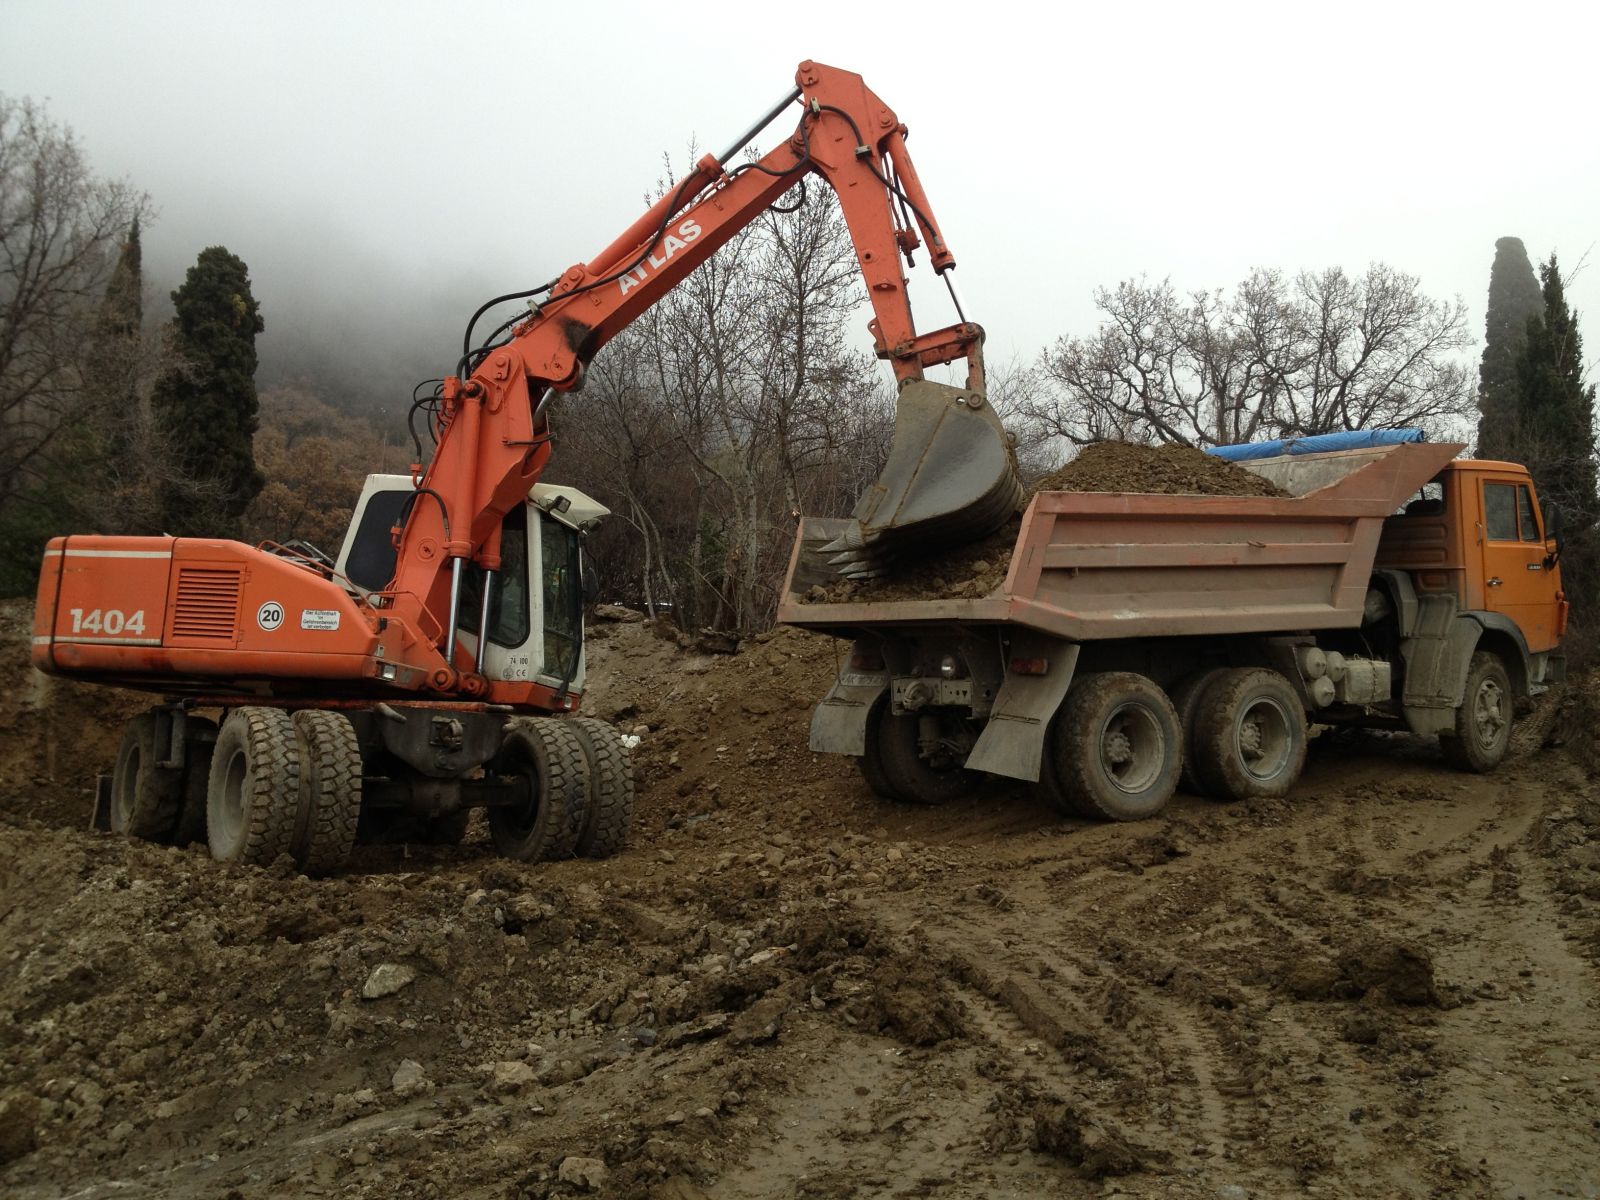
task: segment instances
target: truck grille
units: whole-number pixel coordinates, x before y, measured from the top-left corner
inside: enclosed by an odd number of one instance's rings
[[[234,640],[241,587],[241,577],[238,569],[185,567],[180,569],[171,629],[172,637]]]

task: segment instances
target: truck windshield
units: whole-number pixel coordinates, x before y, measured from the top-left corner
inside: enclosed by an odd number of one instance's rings
[[[570,681],[576,673],[582,638],[582,595],[578,538],[575,531],[547,516],[540,521],[541,533],[544,617],[543,640],[543,674]]]

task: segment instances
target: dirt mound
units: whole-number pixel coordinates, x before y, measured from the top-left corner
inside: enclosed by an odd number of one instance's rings
[[[1045,491],[1194,495],[1281,496],[1287,494],[1261,476],[1194,448],[1171,445],[1155,447],[1123,442],[1101,442],[1085,447],[1072,461],[1036,482],[1027,497]],[[979,598],[990,595],[1004,583],[1021,526],[1020,513],[987,539],[952,551],[896,564],[889,575],[873,580],[840,582],[812,587],[802,599],[804,603],[883,602],[901,600]]]
[[[1134,443],[1107,441],[1086,446],[1072,461],[1038,481],[1031,491],[1106,492],[1182,495],[1284,496],[1285,492],[1261,476],[1201,450],[1177,445],[1147,446]]]

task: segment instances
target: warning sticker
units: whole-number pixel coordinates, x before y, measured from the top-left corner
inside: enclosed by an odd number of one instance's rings
[[[318,630],[331,631],[338,630],[340,626],[340,612],[336,610],[322,610],[306,609],[301,611],[300,628],[304,630]]]

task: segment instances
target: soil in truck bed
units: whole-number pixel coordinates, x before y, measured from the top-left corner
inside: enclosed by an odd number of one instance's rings
[[[1040,491],[1099,492],[1186,495],[1284,496],[1285,492],[1259,475],[1193,448],[1173,445],[1154,447],[1122,442],[1101,442],[1086,447],[1071,462],[1036,481],[1028,493],[1029,498]],[[1021,511],[987,539],[922,559],[897,564],[890,575],[877,579],[814,586],[801,600],[805,603],[845,603],[985,597],[1003,585],[1021,525]]]

